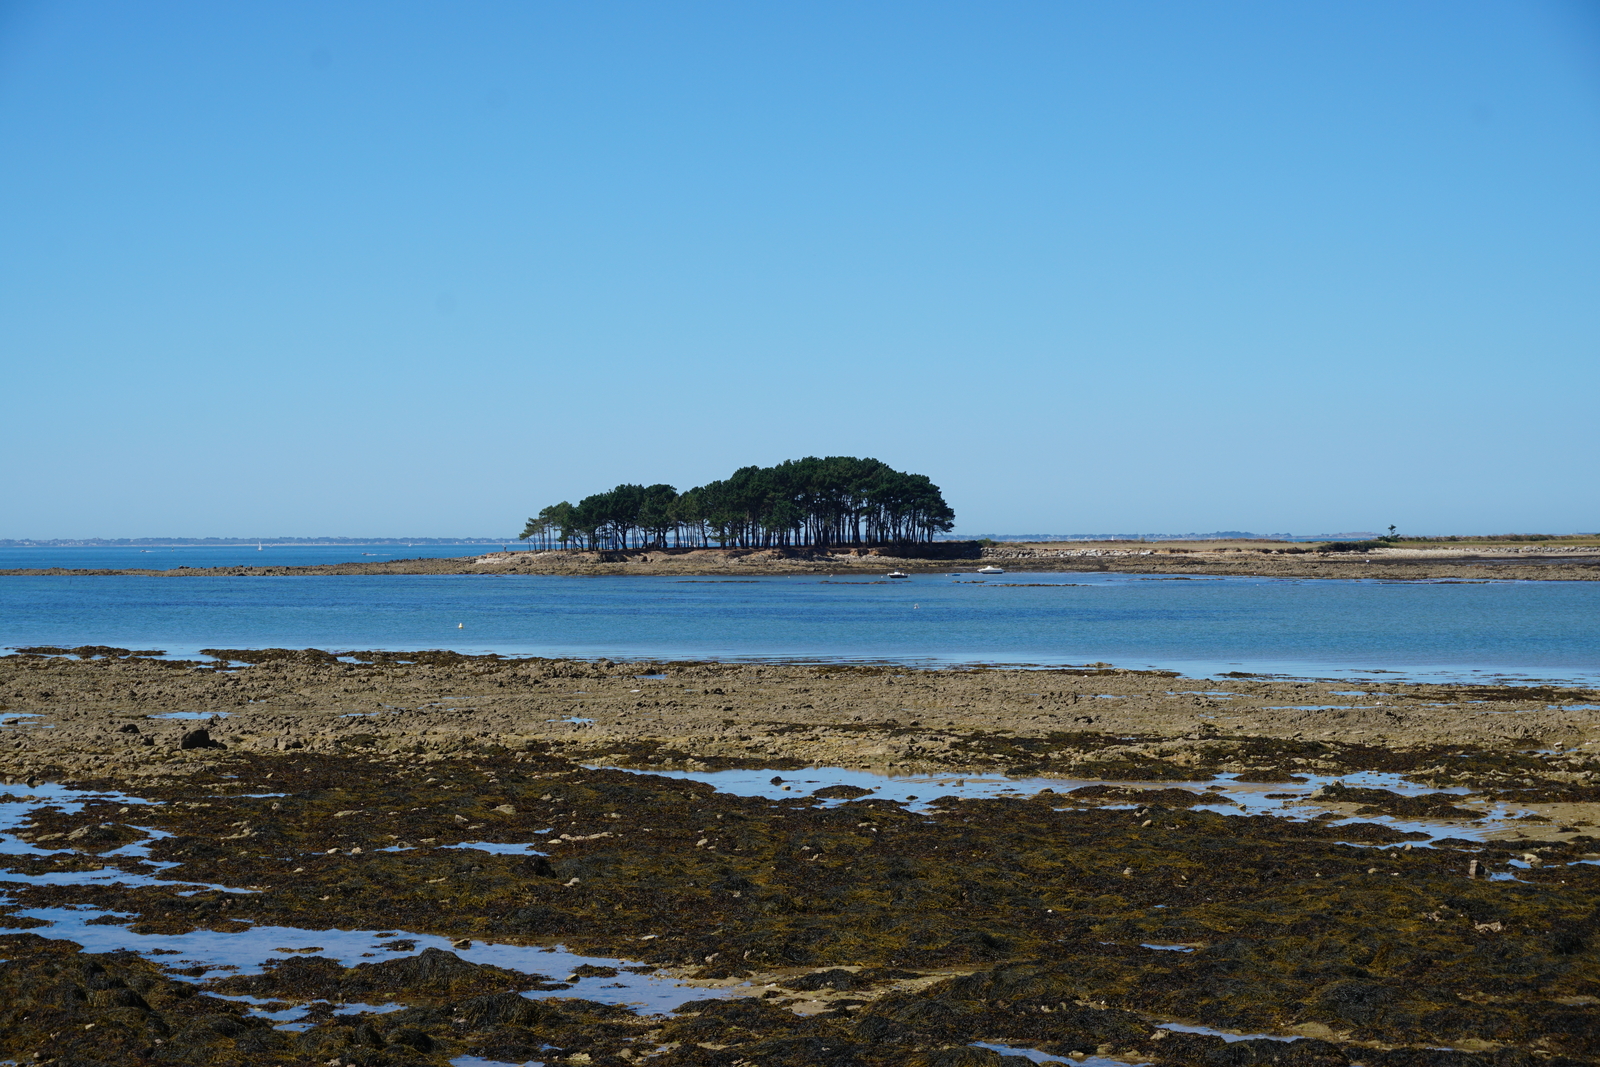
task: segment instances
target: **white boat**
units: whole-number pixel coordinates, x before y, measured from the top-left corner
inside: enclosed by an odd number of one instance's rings
[[[990,565],[979,569],[976,573],[981,574],[1001,574],[1005,573],[1003,569],[996,566]]]
[[[894,579],[905,579],[911,577],[907,574],[898,570],[888,573],[887,578]]]

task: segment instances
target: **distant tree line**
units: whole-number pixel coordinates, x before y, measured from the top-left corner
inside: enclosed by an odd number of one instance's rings
[[[584,498],[575,505],[565,501],[544,508],[528,521],[520,537],[544,548],[556,546],[607,549],[687,547],[824,547],[927,540],[954,527],[954,513],[927,476],[897,471],[878,460],[849,457],[806,458],[769,467],[745,466],[726,478],[679,494],[673,486],[626,484]]]

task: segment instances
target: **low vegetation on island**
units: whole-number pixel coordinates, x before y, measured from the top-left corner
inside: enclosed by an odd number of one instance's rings
[[[546,507],[528,521],[520,537],[544,547],[577,545],[589,549],[736,547],[752,548],[889,544],[930,540],[954,527],[954,513],[928,476],[898,471],[876,459],[849,457],[808,457],[768,467],[746,466],[727,477],[680,493],[671,485],[626,484],[584,498],[575,505],[565,501]]]

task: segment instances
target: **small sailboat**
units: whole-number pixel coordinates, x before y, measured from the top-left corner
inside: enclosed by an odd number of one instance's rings
[[[979,569],[976,573],[989,575],[1005,573],[1003,569],[996,566],[990,565]]]
[[[909,574],[896,570],[888,573],[887,577],[891,579],[906,579],[910,577]]]

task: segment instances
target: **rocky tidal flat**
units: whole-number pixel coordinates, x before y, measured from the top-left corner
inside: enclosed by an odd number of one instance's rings
[[[1093,665],[1044,670],[581,661],[352,650],[210,650],[204,661],[167,660],[155,650],[36,648],[0,658],[1,1060],[64,1064],[342,1064],[968,1065],[1057,1060],[1101,1064],[1496,1066],[1600,1062],[1600,691],[1535,685],[1433,685],[1241,676],[1200,680]]]

